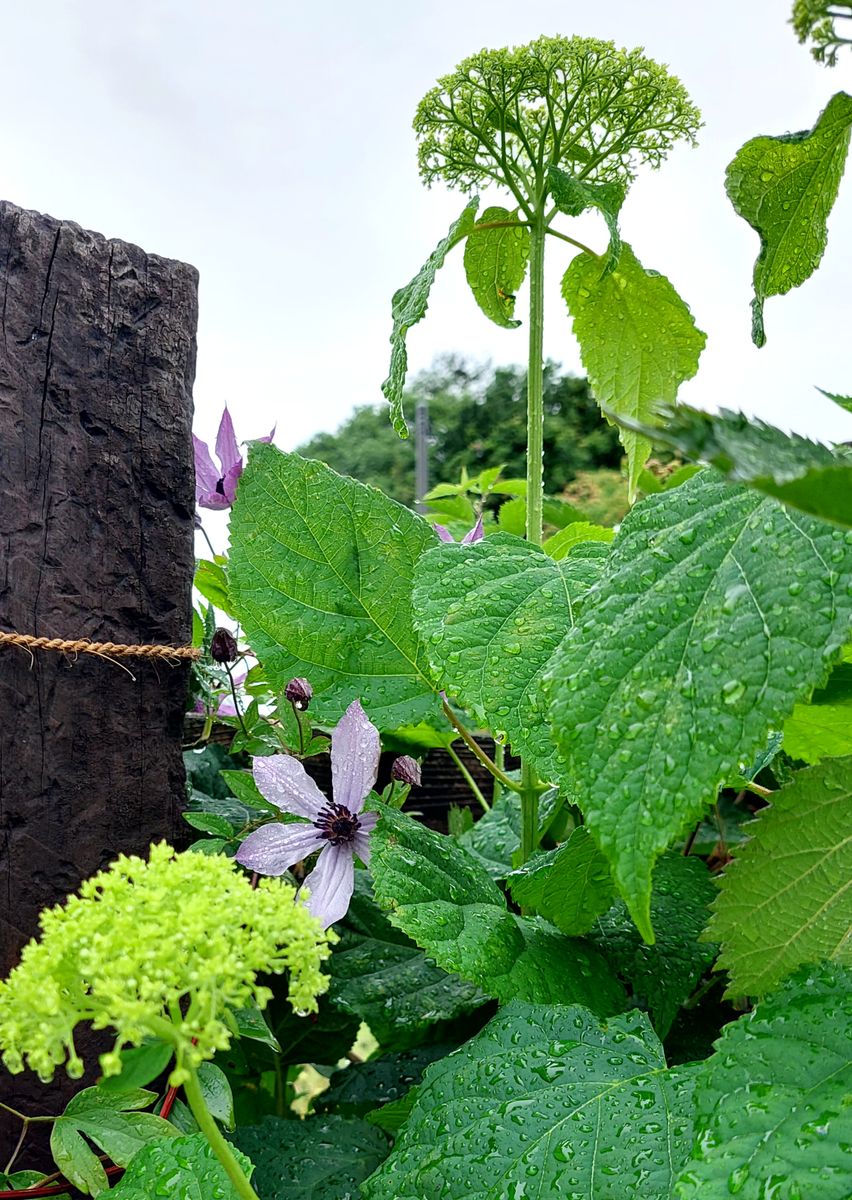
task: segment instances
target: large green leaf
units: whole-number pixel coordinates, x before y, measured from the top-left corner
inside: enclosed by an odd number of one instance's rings
[[[737,763],[764,748],[770,728],[779,728],[796,702],[822,683],[852,624],[852,548],[842,532],[743,488],[732,488],[711,472],[701,472],[675,490],[648,497],[627,516],[611,549],[605,576],[585,597],[584,614],[554,659],[551,714],[558,735],[583,785],[580,799],[591,832],[612,864],[618,885],[645,940],[653,938],[649,912],[651,869],[656,858],[685,827],[697,822]]]
[[[516,328],[521,322],[513,318],[515,303],[515,294],[524,281],[530,250],[530,232],[527,226],[516,224],[499,226],[500,222],[517,222],[517,215],[502,207],[494,206],[486,209],[467,236],[464,252],[464,263],[467,280],[478,304],[487,317],[504,328]]]
[[[137,1111],[152,1105],[157,1093],[139,1088],[120,1092],[90,1086],[72,1097],[61,1116],[54,1121],[50,1139],[51,1153],[57,1166],[67,1180],[86,1194],[97,1195],[108,1188],[108,1180],[102,1163],[90,1147],[89,1140],[102,1150],[118,1165],[126,1166],[137,1152],[149,1141],[174,1138],[178,1132],[167,1121],[153,1114]]]
[[[322,1115],[302,1121],[268,1116],[258,1125],[240,1127],[230,1139],[256,1164],[253,1184],[262,1200],[352,1200],[359,1195],[358,1186],[386,1157],[389,1147],[387,1139],[380,1130],[361,1120],[334,1115]]]
[[[467,830],[458,836],[458,842],[486,871],[493,880],[502,880],[511,872],[513,855],[520,849],[522,820],[520,798],[516,791],[502,790],[491,808]]]
[[[565,843],[556,850],[536,856],[508,878],[514,900],[525,909],[533,911],[549,920],[565,934],[576,935],[589,932],[598,917],[612,905],[614,889],[610,869],[587,830],[580,825],[572,831]]]
[[[605,956],[613,969],[627,985],[631,1000],[649,1012],[658,1035],[663,1039],[667,1036],[682,1004],[689,998],[716,956],[716,946],[698,941],[710,917],[710,904],[716,893],[703,860],[672,853],[661,857],[654,873],[650,916],[657,936],[654,946],[646,945],[631,920],[625,904],[619,901],[600,917],[589,936]]]
[[[328,722],[336,721],[354,698],[360,697],[372,720],[385,729],[412,722],[437,709],[437,701],[426,676],[426,663],[410,621],[410,596],[417,560],[436,538],[425,521],[376,490],[339,475],[322,464],[255,443],[231,513],[231,556],[229,575],[233,603],[253,651],[263,663],[272,687],[281,692],[292,677],[307,676],[313,688],[312,716]]]
[[[549,181],[552,196],[558,208],[569,215],[576,216],[591,208],[598,210],[604,218],[610,235],[610,239],[604,271],[608,273],[615,269],[619,260],[622,244],[617,222],[626,194],[623,184],[616,181],[594,184],[585,182],[552,164],[549,169]]]
[[[759,136],[744,144],[727,169],[726,190],[735,209],[758,233],[762,244],[754,267],[753,340],[759,347],[765,343],[763,308],[766,297],[785,293],[804,282],[819,265],[827,243],[827,219],[833,205],[845,165],[852,124],[852,96],[841,91],[831,99],[812,130],[778,136]]]
[[[515,998],[557,1003],[582,1003],[602,1014],[620,1010],[625,995],[606,967],[603,958],[583,941],[564,937],[544,921],[517,916],[506,909],[504,896],[482,867],[451,839],[426,828],[405,815],[386,808],[373,836],[371,866],[377,900],[389,910],[389,920],[421,945],[440,967],[468,979],[502,1002]]]
[[[412,280],[394,294],[392,301],[393,328],[390,340],[392,348],[389,373],[381,388],[391,407],[391,421],[400,437],[407,438],[409,434],[404,415],[402,401],[408,361],[406,339],[408,330],[425,316],[428,305],[429,294],[437,272],[443,264],[449,251],[469,234],[474,225],[479,198],[474,196],[467,204],[459,217],[451,225],[447,233]]]
[[[753,837],[736,849],[734,861],[725,872],[708,934],[723,944],[719,964],[730,972],[729,995],[764,995],[801,965],[834,958],[852,967],[852,756],[801,770],[790,785],[773,795],[771,806],[745,828]]]
[[[784,749],[792,757],[813,764],[824,758],[852,755],[852,662],[846,661],[835,666],[825,687],[814,692],[808,703],[796,705],[784,726]]]
[[[695,325],[690,310],[665,276],[644,269],[627,243],[623,244],[616,269],[604,275],[600,260],[582,252],[570,263],[562,282],[562,292],[569,309],[591,389],[604,410],[648,423],[660,401],[674,403],[679,385],[694,375],[707,337]],[[647,437],[621,428],[619,435],[627,453],[630,491],[635,493],[638,478],[652,446]]]
[[[852,973],[837,966],[804,970],[749,1014],[725,1028],[714,1055],[700,1069],[696,1082],[697,1134],[691,1159],[677,1182],[674,1195],[684,1200],[768,1200],[849,1200],[852,1174],[852,1106],[849,1101],[852,1076]]]
[[[169,1141],[158,1140],[147,1145],[135,1155],[123,1177],[110,1194],[122,1200],[150,1200],[154,1197],[165,1196],[172,1200],[239,1200],[239,1194],[204,1135],[197,1133],[187,1136],[175,1136]],[[234,1150],[236,1157],[244,1173],[251,1178],[253,1164],[242,1152]]]
[[[746,484],[813,516],[852,528],[852,453],[845,447],[831,448],[735,412],[724,410],[711,414],[679,406],[673,409],[662,406],[655,415],[663,422],[658,428],[628,420],[630,428],[660,445],[673,449],[679,454],[714,467],[730,482]]]
[[[603,1027],[587,1008],[537,1005],[515,1001],[507,1005],[480,1034],[451,1057],[429,1067],[416,1094],[411,1114],[387,1162],[361,1187],[364,1200],[498,1200],[542,1197],[612,1200],[633,1196],[648,1200],[668,1200],[671,1186],[691,1140],[691,1082],[688,1072],[667,1072],[660,1044],[644,1015],[636,1012],[608,1020]]]
[[[601,573],[608,547],[592,542],[557,563],[536,546],[508,534],[496,534],[469,546],[443,544],[432,549],[420,559],[414,591],[414,618],[439,685],[493,729],[506,733],[514,751],[532,761],[542,778],[556,779],[560,772],[552,736],[543,718],[540,681],[553,653],[575,621],[581,599]]]
[[[335,928],[341,939],[330,961],[330,999],[335,1006],[367,1023],[377,1040],[385,1047],[404,1048],[415,1045],[434,1035],[435,1029],[465,1017],[486,1002],[488,997],[473,984],[437,967],[408,937],[393,926],[378,908],[372,897],[366,872],[357,872],[355,891],[345,921]]]
[[[328,1088],[318,1096],[314,1104],[316,1111],[322,1112],[333,1111],[343,1116],[364,1116],[380,1106],[400,1100],[419,1082],[427,1066],[450,1053],[457,1047],[453,1044],[432,1044],[346,1066],[331,1075]]]

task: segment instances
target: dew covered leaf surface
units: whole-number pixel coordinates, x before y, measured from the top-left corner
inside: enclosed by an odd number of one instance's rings
[[[475,196],[467,204],[459,217],[451,225],[447,233],[411,281],[395,293],[392,300],[391,360],[388,376],[382,385],[382,390],[391,407],[391,419],[395,430],[403,439],[409,436],[402,405],[408,358],[406,341],[408,330],[425,316],[428,306],[429,295],[437,272],[443,265],[449,251],[469,234],[474,226],[479,199]]]
[[[695,375],[707,336],[696,327],[689,308],[665,276],[644,269],[627,243],[623,243],[616,269],[604,275],[601,259],[582,253],[571,262],[562,281],[562,293],[573,320],[573,328],[592,392],[599,403],[613,412],[648,424],[659,402],[674,403],[680,384]],[[652,447],[649,439],[628,429],[619,429],[619,436],[627,454],[630,487],[633,491]]]
[[[410,1050],[386,1055],[364,1062],[357,1062],[336,1071],[331,1075],[328,1088],[314,1100],[314,1109],[321,1112],[333,1111],[343,1116],[363,1116],[381,1106],[401,1100],[421,1079],[424,1071],[429,1064],[446,1056],[456,1049],[455,1044],[430,1044]]]
[[[122,1178],[108,1194],[123,1200],[150,1200],[154,1197],[167,1196],[172,1200],[209,1200],[212,1196],[224,1200],[240,1200],[237,1191],[204,1135],[198,1133],[150,1142],[135,1154]],[[234,1152],[245,1174],[252,1177],[252,1162],[239,1150]]]
[[[262,1200],[352,1200],[359,1195],[358,1186],[385,1158],[389,1149],[388,1139],[379,1129],[359,1119],[329,1114],[299,1120],[268,1116],[258,1125],[241,1127],[230,1137],[234,1144],[246,1153],[255,1164],[254,1186]]]
[[[558,563],[537,547],[509,534],[496,534],[469,546],[445,544],[429,550],[420,560],[413,594],[415,622],[439,685],[494,730],[505,732],[514,751],[530,759],[543,779],[556,779],[559,773],[553,739],[545,719],[539,684],[554,651],[576,620],[583,597],[602,572],[608,546],[593,542]]]
[[[625,187],[619,182],[590,184],[551,164],[548,175],[552,196],[558,208],[569,215],[576,216],[591,208],[600,212],[606,223],[610,238],[606,262],[604,268],[606,272],[612,271],[618,264],[622,245],[618,224],[618,216],[625,199]]]
[[[419,944],[440,967],[472,982],[503,1003],[514,997],[538,1002],[581,1003],[604,1015],[624,1008],[624,991],[611,974],[602,956],[580,939],[567,938],[543,920],[516,916],[507,910],[503,895],[484,868],[452,839],[434,832],[394,810],[385,809],[372,839],[371,865],[376,898],[388,911],[389,921]]]
[[[852,1171],[852,1106],[849,1101],[852,1072],[852,972],[840,967],[825,966],[801,971],[751,1013],[725,1028],[714,1055],[697,1069],[695,1096],[697,1134],[691,1158],[676,1184],[674,1195],[683,1200],[767,1200],[849,1200]]]
[[[646,1200],[669,1200],[671,1185],[691,1142],[691,1072],[666,1070],[661,1046],[643,1013],[634,1012],[600,1023],[593,1013],[579,1006],[546,1006],[513,1001],[456,1054],[429,1067],[417,1092],[412,1111],[389,1159],[362,1187],[363,1200],[495,1200],[558,1196],[570,1200],[622,1200],[630,1194]]]
[[[708,934],[723,944],[719,964],[730,972],[729,995],[764,995],[802,964],[834,959],[852,967],[852,757],[831,760],[799,772],[792,783],[772,796],[770,806],[744,828],[751,839],[736,850],[734,861],[724,873]]]
[[[612,547],[604,576],[587,594],[583,615],[555,657],[550,691],[555,732],[583,785],[580,800],[590,830],[612,865],[617,884],[643,936],[652,937],[649,912],[651,871],[656,858],[681,831],[699,820],[737,764],[764,748],[770,728],[779,728],[796,703],[824,680],[852,625],[852,543],[841,530],[788,509],[747,489],[730,487],[711,472],[701,472],[673,491],[646,498],[627,516]]]
[[[484,868],[492,879],[499,880],[505,879],[512,869],[512,856],[519,850],[521,842],[521,815],[520,798],[516,792],[503,790],[489,810],[467,830],[457,838],[458,843]]]
[[[464,251],[464,265],[467,279],[474,297],[484,314],[498,325],[507,328],[515,328],[521,323],[514,318],[515,294],[522,285],[526,272],[530,249],[530,232],[528,227],[518,225],[503,227],[481,228],[482,225],[517,220],[516,214],[498,206],[486,208],[468,235]]]
[[[329,963],[331,979],[329,998],[336,1007],[366,1022],[382,1046],[401,1049],[418,1044],[431,1036],[434,1026],[466,1016],[488,1001],[488,996],[472,983],[444,971],[402,932],[391,924],[373,900],[366,872],[356,873],[356,889],[345,920],[334,927],[341,939]]]
[[[812,130],[778,136],[761,136],[751,139],[738,152],[726,171],[726,190],[735,209],[758,233],[762,244],[754,267],[753,339],[758,346],[764,345],[763,303],[767,297],[785,293],[804,282],[819,265],[827,243],[827,218],[832,208],[844,170],[852,125],[852,96],[842,91],[831,98]]]
[[[716,946],[699,941],[710,916],[709,906],[715,895],[715,889],[703,860],[667,853],[659,861],[654,873],[650,915],[657,936],[653,947],[645,944],[630,917],[625,904],[619,900],[597,920],[589,938],[604,954],[613,969],[627,986],[631,1000],[650,1013],[656,1031],[661,1038],[666,1037],[683,1003],[689,998],[716,956]]]
[[[312,717],[333,724],[355,698],[359,696],[370,718],[383,729],[414,722],[438,710],[438,702],[426,677],[426,663],[410,618],[411,588],[418,558],[436,539],[427,522],[374,489],[339,475],[323,464],[279,451],[271,445],[254,444],[231,513],[230,583],[234,605],[251,649],[263,663],[269,682],[280,692],[293,677],[307,677],[313,686]]]

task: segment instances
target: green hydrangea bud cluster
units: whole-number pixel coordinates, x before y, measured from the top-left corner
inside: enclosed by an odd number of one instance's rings
[[[419,139],[420,172],[427,184],[440,179],[467,192],[494,183],[510,187],[528,216],[546,194],[549,166],[565,166],[577,177],[591,182],[628,181],[642,162],[658,166],[677,139],[694,143],[701,118],[681,83],[666,68],[643,56],[642,50],[618,50],[613,42],[585,38],[542,37],[527,45],[511,49],[485,50],[462,61],[453,74],[443,77],[420,103],[413,125]]]
[[[41,936],[24,947],[20,963],[0,986],[0,1049],[5,1066],[15,1074],[28,1065],[46,1082],[67,1058],[67,1074],[79,1078],[84,1066],[74,1046],[74,1030],[80,1022],[117,1031],[115,1048],[100,1059],[104,1075],[120,1072],[119,1049],[153,1036],[173,1044],[177,1060],[170,1082],[183,1083],[188,1071],[231,1043],[233,1019],[229,1014],[254,1003],[263,1008],[272,994],[256,982],[258,972],[290,973],[288,996],[295,1010],[314,1011],[328,981],[320,969],[334,939],[295,897],[294,888],[277,879],[263,879],[254,891],[247,877],[225,856],[178,853],[164,843],[152,846],[149,860],[124,856],[82,884],[78,895],[40,914]]]
[[[852,47],[852,4],[845,0],[796,0],[793,7],[791,22],[800,43],[811,42],[811,53],[816,61],[832,67],[836,65],[838,52],[843,46]],[[847,21],[849,25],[841,26],[840,21]]]

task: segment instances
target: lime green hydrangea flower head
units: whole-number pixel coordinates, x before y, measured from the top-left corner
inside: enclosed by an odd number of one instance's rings
[[[5,1066],[14,1074],[28,1065],[46,1082],[64,1061],[69,1075],[79,1077],[84,1067],[74,1047],[74,1029],[82,1022],[117,1031],[115,1049],[100,1058],[105,1075],[119,1072],[118,1048],[154,1036],[172,1044],[177,1057],[172,1083],[184,1082],[186,1071],[230,1044],[234,1022],[230,1014],[254,1003],[263,1008],[272,994],[257,983],[258,972],[290,973],[288,996],[295,1010],[314,1011],[329,982],[320,969],[334,939],[295,897],[294,888],[276,879],[262,880],[255,891],[230,858],[178,852],[164,843],[152,846],[149,860],[124,856],[82,884],[78,894],[40,915],[41,936],[24,947],[20,963],[0,986],[0,1049]]]
[[[549,166],[562,166],[587,182],[629,182],[641,162],[658,166],[675,142],[681,139],[694,143],[701,117],[681,83],[661,65],[645,57],[640,49],[620,51],[612,42],[576,37],[542,37],[527,45],[510,49],[484,50],[466,59],[421,100],[413,125],[419,139],[420,173],[428,184],[438,179],[467,191],[493,184],[508,185],[523,208],[535,207],[546,191]]]

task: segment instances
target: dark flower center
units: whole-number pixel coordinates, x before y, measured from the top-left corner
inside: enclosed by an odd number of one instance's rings
[[[357,816],[353,814],[344,806],[329,801],[326,807],[322,809],[314,823],[315,827],[320,831],[320,836],[328,840],[331,845],[338,846],[352,841],[355,834],[361,826]]]
[[[224,477],[218,479],[215,488],[215,492],[220,495],[225,496],[224,485]]]

